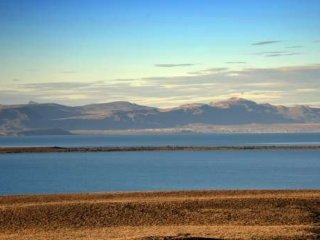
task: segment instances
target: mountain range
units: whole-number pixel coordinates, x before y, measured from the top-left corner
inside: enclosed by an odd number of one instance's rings
[[[207,104],[186,104],[178,107],[161,109],[153,107],[143,106],[128,102],[121,101],[72,107],[51,103],[42,103],[30,102],[29,104],[13,105],[0,105],[0,133],[3,135],[9,135],[23,133],[35,133],[40,130],[42,134],[48,130],[49,134],[53,134],[55,128],[59,134],[80,130],[93,131],[118,130],[132,130],[180,128],[184,126],[197,125],[205,125],[226,126],[258,124],[268,125],[281,124],[316,124],[320,123],[320,108],[316,108],[302,105],[290,107],[277,105],[273,105],[266,103],[260,104],[246,99],[238,98],[231,98],[224,101],[214,102]]]

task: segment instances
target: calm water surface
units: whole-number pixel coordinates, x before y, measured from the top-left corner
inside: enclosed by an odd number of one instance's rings
[[[0,137],[0,146],[81,146],[155,146],[178,145],[208,146],[209,145],[273,145],[288,144],[292,145],[297,144],[320,144],[320,133],[294,133],[290,134],[197,134],[153,135],[81,135],[59,136],[36,136],[14,137]]]
[[[306,151],[302,150],[286,151],[223,151],[201,152],[133,152],[107,153],[69,153],[29,154],[0,154],[0,195],[12,194],[80,192],[131,191],[154,190],[201,189],[320,189],[320,151],[316,150]]]

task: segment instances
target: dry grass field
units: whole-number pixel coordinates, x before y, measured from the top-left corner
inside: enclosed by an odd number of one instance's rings
[[[125,193],[113,193],[54,195],[20,196],[6,196],[0,197],[0,239],[12,240],[17,239],[21,240],[74,239],[100,240],[105,239],[134,239],[155,240],[186,239],[291,239],[320,239],[320,191],[249,191],[196,191]]]

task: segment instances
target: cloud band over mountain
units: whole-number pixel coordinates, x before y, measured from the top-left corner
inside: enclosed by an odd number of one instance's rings
[[[305,104],[320,105],[319,95],[320,89],[320,64],[300,66],[273,68],[245,68],[238,70],[223,68],[211,68],[180,76],[152,77],[122,80],[100,81],[72,82],[68,81],[40,83],[35,83],[11,82],[7,85],[2,85],[0,92],[0,102],[4,104],[28,102],[32,100],[39,102],[56,102],[64,104],[78,105],[93,102],[101,102],[121,100],[128,101],[133,101],[142,104],[154,106],[173,106],[186,103],[193,99],[193,102],[207,102],[216,99],[226,98],[236,96],[279,104]],[[313,89],[306,91],[302,89]]]

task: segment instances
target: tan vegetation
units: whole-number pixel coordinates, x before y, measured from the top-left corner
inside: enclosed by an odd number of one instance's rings
[[[147,240],[164,239],[319,239],[320,207],[320,191],[213,191],[122,193],[54,195],[22,196],[6,196],[0,197],[0,239],[89,239],[143,239]]]

